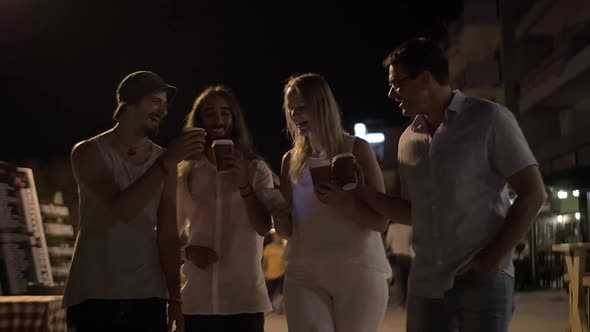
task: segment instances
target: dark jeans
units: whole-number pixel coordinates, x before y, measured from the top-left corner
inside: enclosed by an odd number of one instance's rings
[[[242,313],[244,314],[224,315],[184,315],[185,321],[185,332],[230,332],[234,331],[247,332],[264,332],[264,313]]]
[[[399,304],[403,307],[405,307],[407,301],[408,287],[408,282],[411,266],[412,260],[410,256],[406,255],[393,255],[392,260],[394,279],[394,285],[396,292],[396,297],[399,301]]]
[[[454,287],[445,293],[444,298],[440,299],[427,298],[416,296],[410,294],[407,305],[407,332],[486,332],[507,332],[514,308],[514,279],[505,273],[500,273],[489,275],[484,275],[473,272],[469,272],[464,275],[456,277]]]
[[[284,275],[276,279],[272,279],[266,280],[266,285],[268,292],[269,298],[271,298],[272,299],[274,295],[282,294],[283,292],[284,280]]]
[[[164,299],[156,298],[151,298],[147,299],[140,299],[118,300],[110,299],[106,300],[102,299],[91,299],[67,308],[67,319],[68,327],[78,332],[95,331],[129,331],[162,332],[167,331],[167,304]]]

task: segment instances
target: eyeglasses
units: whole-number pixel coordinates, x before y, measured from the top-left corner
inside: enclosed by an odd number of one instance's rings
[[[397,91],[399,89],[402,82],[410,78],[415,78],[410,75],[407,76],[401,79],[396,82],[397,81],[390,82],[389,85],[390,89],[396,90]]]

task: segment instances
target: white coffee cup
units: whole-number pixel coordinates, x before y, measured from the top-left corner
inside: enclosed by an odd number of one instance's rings
[[[225,156],[233,154],[234,144],[232,140],[226,139],[220,140],[213,140],[212,147],[214,151],[217,168],[219,172],[226,172],[230,170],[230,166],[223,162]]]

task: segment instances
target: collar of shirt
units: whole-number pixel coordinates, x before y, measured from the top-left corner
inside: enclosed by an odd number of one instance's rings
[[[455,116],[462,112],[465,99],[465,95],[459,90],[454,90],[452,98],[445,112],[444,121],[449,122],[453,120]],[[428,129],[426,123],[426,121],[423,114],[419,114],[415,116],[415,117],[411,125],[412,130],[415,132],[428,133]]]
[[[463,110],[463,105],[465,101],[466,98],[464,94],[459,90],[454,90],[453,92],[453,96],[451,100],[447,109],[447,111],[451,111],[458,114],[459,113]]]

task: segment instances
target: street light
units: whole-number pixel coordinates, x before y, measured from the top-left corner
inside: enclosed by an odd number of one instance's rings
[[[377,144],[379,143],[383,143],[385,139],[385,135],[384,134],[379,132],[373,133],[368,133],[367,130],[366,125],[362,123],[356,123],[354,126],[354,135],[365,140],[369,143]]]

